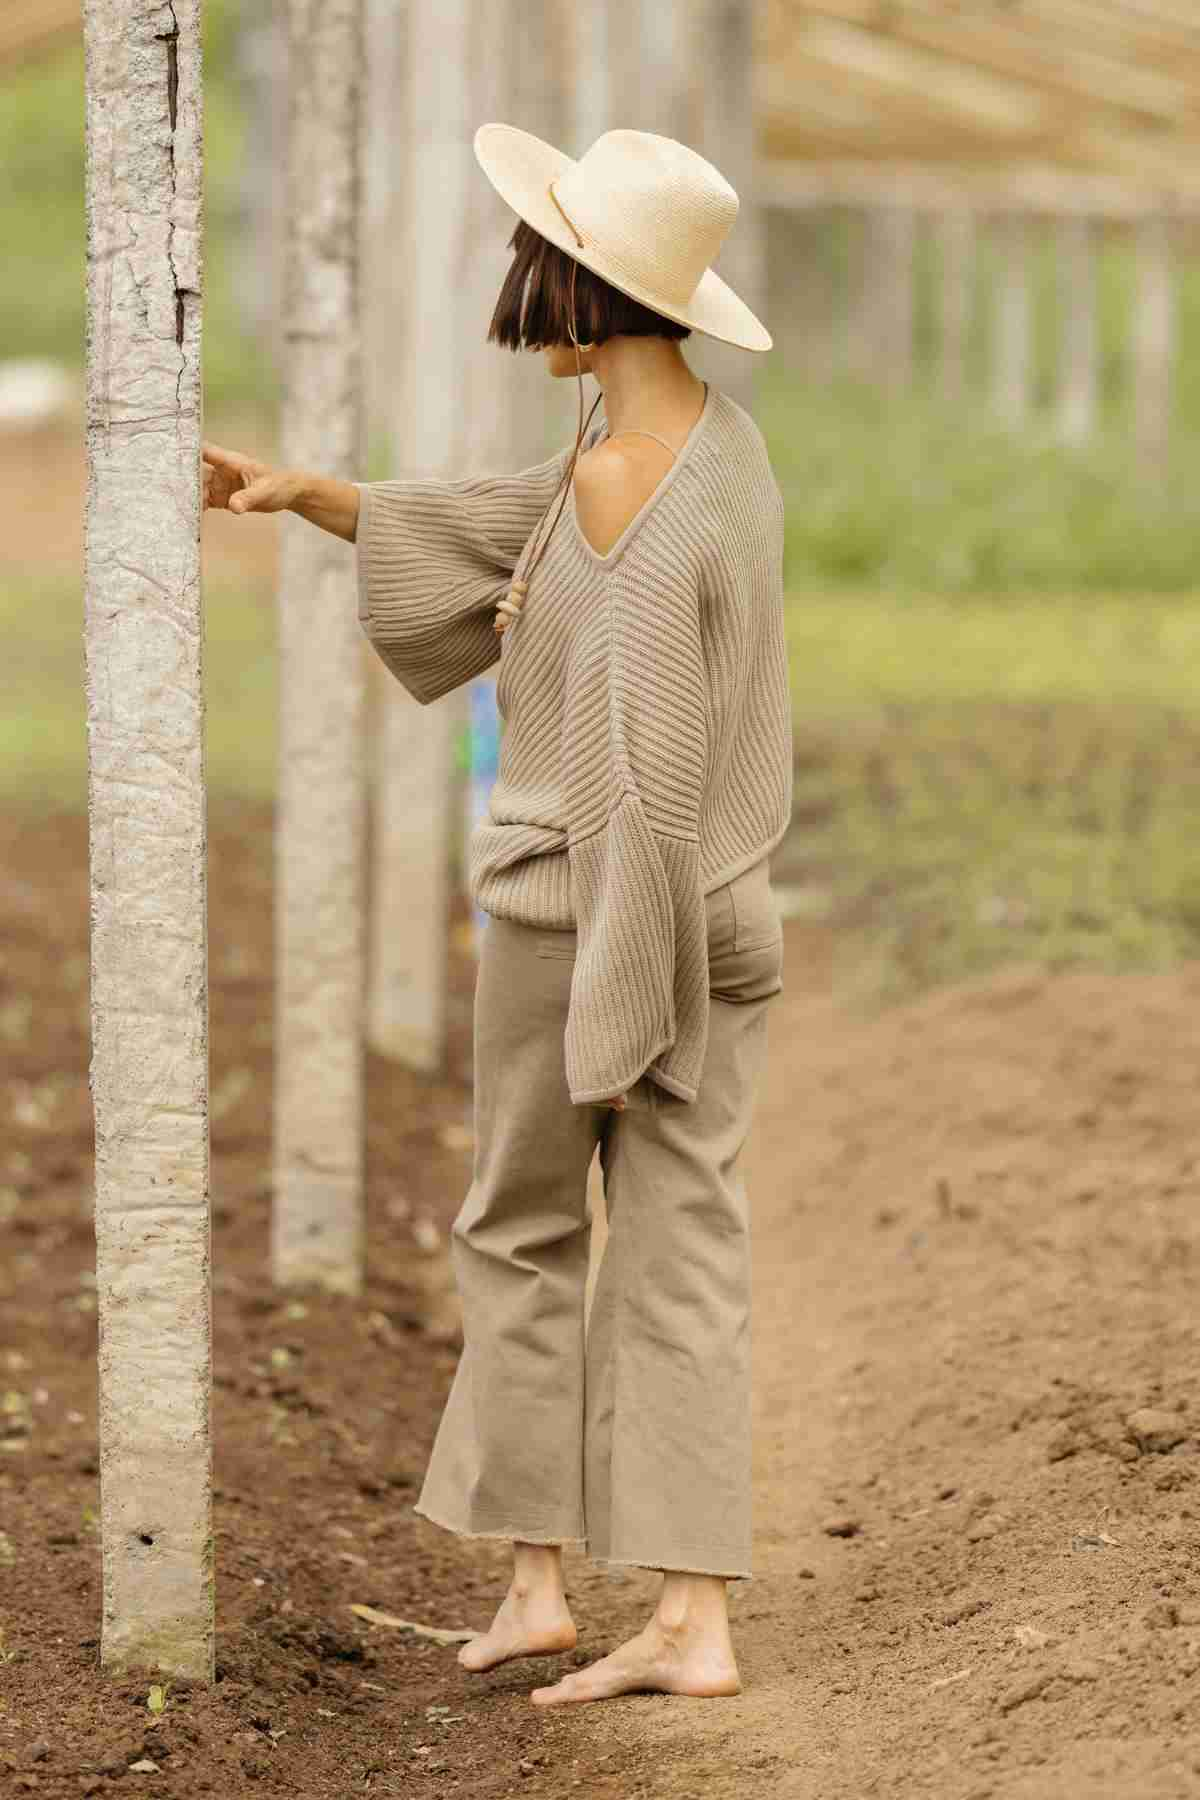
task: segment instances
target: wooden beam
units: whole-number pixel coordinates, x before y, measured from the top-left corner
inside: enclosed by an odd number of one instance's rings
[[[1156,183],[1139,184],[1115,175],[1072,171],[1033,161],[998,167],[987,163],[884,162],[858,158],[826,160],[768,159],[760,164],[759,183],[765,205],[802,208],[835,204],[870,205],[894,200],[936,213],[967,201],[980,212],[1025,212],[1048,216],[1076,213],[1098,218],[1132,221],[1159,207],[1169,194],[1174,209],[1191,216],[1200,213],[1200,189],[1169,188]]]
[[[862,0],[812,0],[804,15],[845,25],[853,36],[886,46],[891,57],[910,58],[916,80],[926,82],[935,58],[943,80],[969,82],[977,75],[1000,77],[1018,84],[1025,92],[1055,101],[1082,102],[1090,109],[1098,106],[1161,126],[1182,119],[1194,97],[1180,72],[1148,69],[1134,60],[1109,54],[1102,33],[1087,43],[1073,42],[1066,57],[1062,32],[1036,39],[1014,33],[1005,15],[999,24],[977,16],[947,18],[944,6],[906,4],[887,15],[886,27],[862,21]],[[800,25],[792,46],[803,51],[808,38]],[[854,42],[848,38],[846,54],[854,54]]]

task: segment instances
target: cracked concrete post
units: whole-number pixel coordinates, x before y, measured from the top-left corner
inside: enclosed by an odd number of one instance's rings
[[[103,1599],[100,1663],[116,1673],[139,1664],[204,1682],[214,1677],[210,1419],[211,1377],[206,842],[200,567],[201,469],[201,71],[198,0],[84,0],[86,100],[87,464],[84,621],[91,888],[91,1085],[94,1108]]]
[[[354,561],[345,543],[296,515],[282,518],[279,590],[280,695],[276,851],[276,1069],[273,1158],[272,1270],[275,1282],[357,1294],[363,1279],[366,658],[371,654],[357,620]],[[288,239],[280,336],[284,346],[282,455],[287,465],[356,479],[365,463],[359,314],[360,116],[363,81],[363,0],[288,0]]]

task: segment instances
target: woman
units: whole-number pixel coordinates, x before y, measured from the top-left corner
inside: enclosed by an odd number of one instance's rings
[[[427,704],[496,663],[503,732],[498,778],[470,851],[470,892],[488,915],[475,992],[475,1169],[450,1240],[463,1307],[464,1347],[415,1510],[454,1532],[514,1543],[513,1582],[489,1629],[464,1646],[458,1660],[472,1671],[576,1645],[562,1579],[562,1545],[579,1544],[600,1560],[662,1570],[662,1593],[645,1629],[609,1656],[531,1694],[546,1705],[648,1688],[699,1696],[740,1692],[726,1609],[726,1582],[750,1577],[750,1223],[739,1161],[765,1047],[766,1007],[781,987],[782,939],[766,858],[789,824],[792,756],[782,604],[782,504],[760,432],[737,403],[691,373],[680,346],[693,329],[756,351],[771,346],[763,326],[708,266],[735,217],[738,197],[711,164],[674,140],[629,130],[605,133],[577,163],[521,130],[488,124],[475,135],[478,161],[520,220],[488,337],[507,347],[541,349],[550,373],[579,379],[580,425],[573,448],[517,475],[356,483],[266,466],[206,444],[206,503],[239,512],[288,509],[355,544],[359,619],[382,660],[417,701]],[[609,1234],[585,1334],[589,1163],[600,1150]],[[584,427],[583,371],[600,385],[604,422]]]

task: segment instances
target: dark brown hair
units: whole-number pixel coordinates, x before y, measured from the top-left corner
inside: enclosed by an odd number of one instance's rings
[[[615,335],[658,336],[679,340],[688,337],[690,328],[670,320],[624,294],[551,243],[524,220],[519,220],[509,243],[515,257],[502,285],[486,338],[514,351],[570,344],[572,268],[576,269],[575,284],[576,333],[581,343],[599,343]]]

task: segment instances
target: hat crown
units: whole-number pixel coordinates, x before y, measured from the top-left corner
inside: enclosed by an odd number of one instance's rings
[[[636,285],[660,293],[667,304],[682,307],[688,303],[738,215],[738,195],[713,165],[687,146],[666,136],[619,128],[600,135],[576,163],[562,172],[553,185],[555,197],[584,240],[603,251],[615,268]]]

